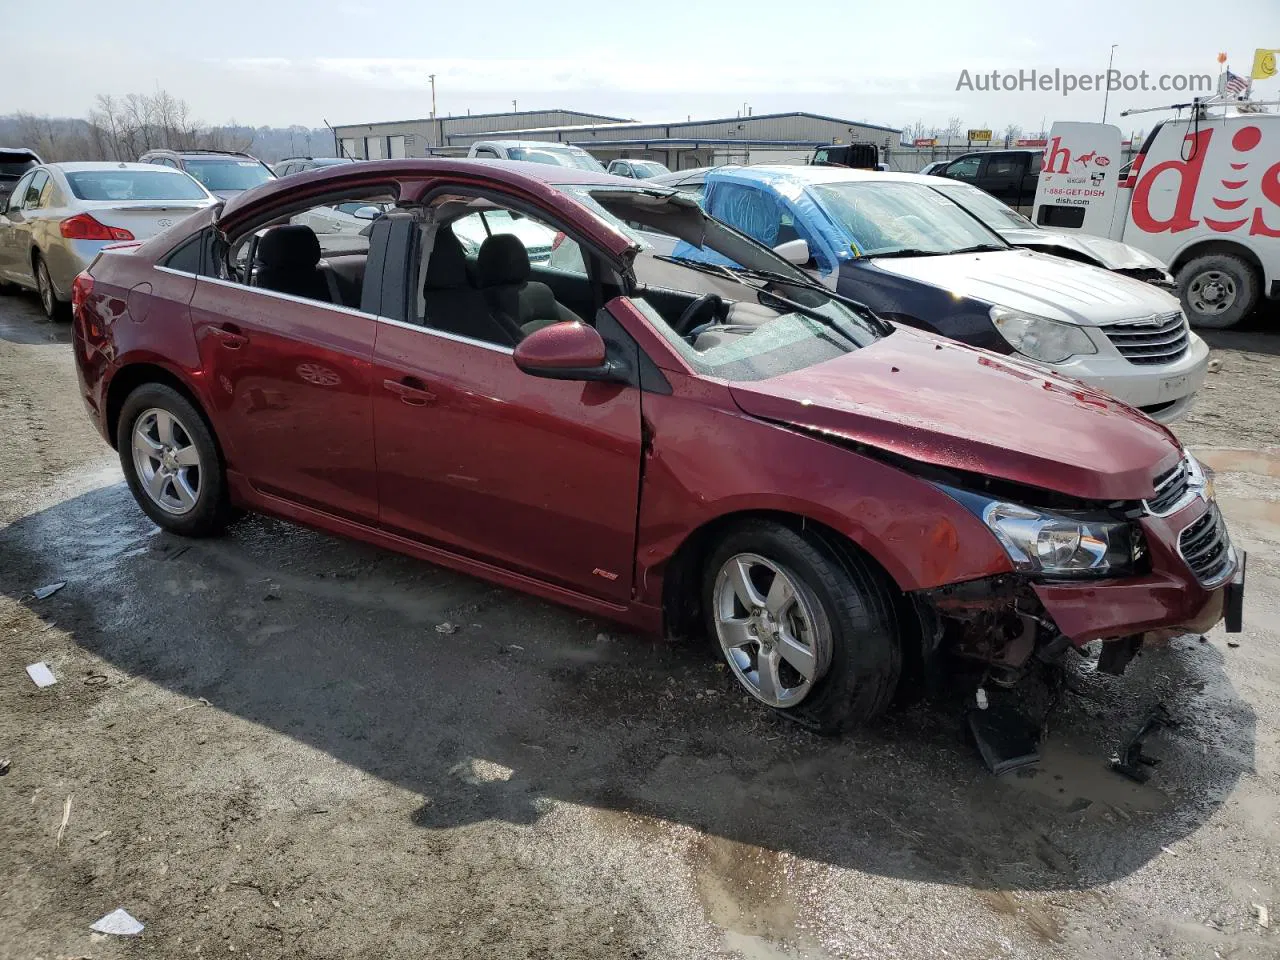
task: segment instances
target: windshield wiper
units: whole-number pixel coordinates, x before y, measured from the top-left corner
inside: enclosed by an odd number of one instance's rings
[[[734,271],[727,266],[688,258],[665,255],[654,255],[654,259],[677,264],[706,273],[728,279],[736,283],[741,281]]]
[[[772,271],[743,268],[731,268],[735,274],[769,282],[782,283],[816,291],[833,300],[849,308],[858,317],[873,328],[872,332],[884,336],[894,331],[892,325],[864,303],[837,293],[818,281],[806,275],[802,275],[798,278]]]
[[[952,254],[958,254],[979,252],[1002,251],[1009,249],[1006,245],[990,243],[982,243],[956,249],[948,252]]]
[[[859,348],[862,346],[845,330],[831,318],[818,311],[789,299],[769,290],[763,289],[758,289],[758,297],[768,299],[785,306],[789,311],[797,313],[814,320],[831,330],[837,333],[845,340]]]
[[[928,250],[916,248],[901,248],[882,252],[864,253],[857,258],[865,260],[886,258],[940,256],[949,254],[956,251],[940,250]]]

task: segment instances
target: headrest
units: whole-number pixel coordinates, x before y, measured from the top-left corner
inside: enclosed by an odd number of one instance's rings
[[[428,261],[424,283],[424,289],[451,289],[468,285],[465,255],[464,249],[450,227],[445,226],[437,229]]]
[[[256,256],[262,266],[274,269],[304,269],[316,267],[321,257],[321,249],[318,239],[310,227],[303,225],[280,225],[270,229],[259,239]]]
[[[524,283],[530,275],[530,264],[526,248],[518,238],[511,234],[493,234],[484,241],[478,253],[477,264],[481,287]]]

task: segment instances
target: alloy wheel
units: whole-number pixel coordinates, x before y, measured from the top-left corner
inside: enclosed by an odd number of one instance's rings
[[[815,618],[806,594],[799,589],[794,575],[774,562],[757,554],[743,553],[728,558],[717,575],[713,595],[715,631],[725,657],[738,680],[756,698],[773,707],[786,708],[799,704],[808,694],[825,666],[819,663]]]
[[[187,514],[196,507],[200,495],[202,467],[199,453],[186,426],[169,411],[159,408],[151,408],[144,411],[135,422],[132,438],[132,453],[138,479],[147,496],[164,511],[176,515]]]
[[[56,300],[53,286],[44,259],[38,259],[36,266],[36,277],[38,292],[44,309],[47,316],[52,318],[56,311]]]
[[[1202,315],[1212,315],[1224,313],[1234,305],[1237,295],[1235,279],[1228,273],[1218,270],[1209,270],[1195,276],[1188,285],[1187,292],[1188,301],[1193,310]]]

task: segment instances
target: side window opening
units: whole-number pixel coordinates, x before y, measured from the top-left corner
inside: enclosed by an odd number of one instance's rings
[[[977,178],[982,158],[978,156],[971,156],[958,159],[947,166],[944,170],[946,176],[958,179],[972,180]]]
[[[203,273],[204,253],[212,228],[207,228],[198,234],[190,238],[173,251],[165,258],[163,265],[171,269],[199,275]]]
[[[365,197],[331,196],[304,210],[270,220],[238,241],[225,259],[229,280],[280,294],[356,309],[370,300],[365,291],[371,236],[374,225],[392,209],[393,197],[386,193]]]
[[[39,207],[41,194],[49,178],[47,172],[41,170],[35,174],[27,189],[23,202],[24,209],[35,209]]]
[[[595,258],[553,223],[488,198],[444,197],[434,205],[435,218],[421,226],[415,322],[432,329],[497,346],[512,347],[531,332],[555,323],[594,317],[600,306],[600,292],[592,282],[587,262]]]

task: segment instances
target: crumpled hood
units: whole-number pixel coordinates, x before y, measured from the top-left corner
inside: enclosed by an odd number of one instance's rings
[[[1176,298],[1150,284],[1094,266],[1025,250],[1011,250],[982,253],[848,261],[853,265],[880,270],[918,280],[958,295],[1048,318],[1088,326],[1136,320],[1181,309]]]
[[[1001,230],[1002,237],[1015,246],[1040,247],[1053,247],[1075,251],[1092,258],[1108,270],[1156,269],[1167,272],[1168,266],[1155,256],[1135,247],[1117,240],[1085,234],[1078,234],[1055,230],[1028,227]]]
[[[864,348],[820,364],[762,381],[733,383],[730,388],[736,404],[749,415],[825,432],[917,461],[1004,479],[1090,500],[1144,499],[1154,494],[1153,477],[1175,464],[1181,455],[1179,443],[1167,429],[1128,407],[1083,384],[1047,373],[1029,364],[900,326],[894,333]]]

